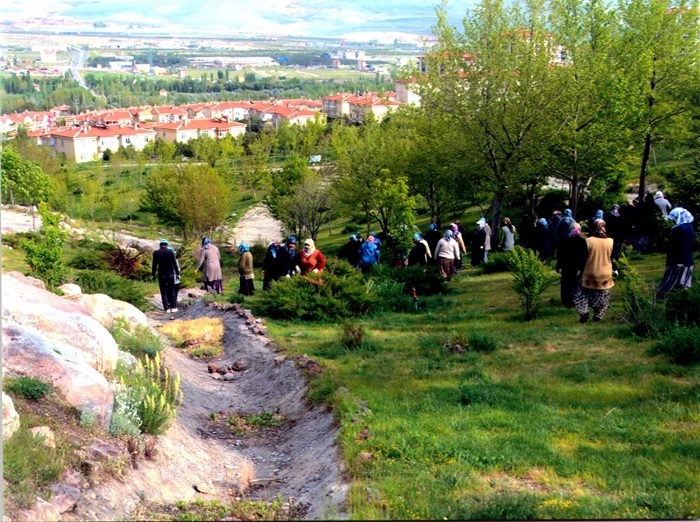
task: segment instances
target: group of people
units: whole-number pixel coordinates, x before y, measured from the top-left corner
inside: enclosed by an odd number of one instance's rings
[[[574,219],[569,209],[554,213],[550,219],[540,218],[535,229],[533,245],[541,261],[556,258],[556,271],[561,273],[561,300],[564,307],[577,309],[581,323],[588,322],[592,309],[594,322],[602,319],[609,305],[610,289],[614,286],[615,264],[620,256],[623,243],[629,240],[629,228],[616,204],[607,215],[599,209],[586,225],[588,238],[583,236],[581,224]],[[691,287],[692,281],[695,234],[692,213],[681,207],[672,208],[661,192],[657,192],[655,200],[661,213],[674,222],[670,235],[664,276],[657,293],[659,299],[674,289]],[[425,234],[417,233],[413,235],[413,246],[404,262],[408,265],[434,265],[447,282],[462,269],[462,260],[467,251],[460,223],[456,220],[442,234],[435,223],[431,223]],[[297,274],[321,273],[327,264],[325,258],[312,239],[306,239],[302,249],[297,250],[295,237],[291,236],[282,242],[275,240],[269,243],[263,262],[263,290],[270,290],[274,281]],[[168,313],[177,312],[177,294],[181,269],[167,239],[160,239],[158,250],[154,251],[152,275],[158,278],[164,310]],[[354,268],[367,272],[381,260],[381,242],[373,231],[364,240],[360,231],[350,235],[347,243],[340,250],[338,256],[347,259]],[[218,249],[206,236],[202,242],[195,275],[202,269],[202,281],[207,292],[222,293],[221,257]],[[476,221],[470,242],[472,267],[487,261],[492,239],[491,229],[483,217]],[[239,294],[254,295],[254,266],[249,244],[241,243],[238,247]],[[515,246],[516,230],[510,219],[505,217],[498,234],[498,250],[504,252],[511,251]]]

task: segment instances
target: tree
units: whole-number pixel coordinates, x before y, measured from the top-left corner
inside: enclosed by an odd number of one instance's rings
[[[488,214],[492,216],[492,230],[497,231],[506,197],[521,186],[525,176],[532,173],[523,170],[523,162],[537,145],[537,130],[545,121],[546,115],[565,93],[558,92],[548,80],[550,75],[551,46],[543,5],[537,0],[518,1],[506,8],[501,0],[484,0],[463,19],[463,32],[459,33],[448,24],[445,6],[438,8],[438,23],[435,31],[439,44],[426,56],[427,74],[419,80],[420,92],[426,110],[442,113],[462,130],[469,164],[461,174],[459,183],[469,184],[468,178],[475,177],[491,198]]]
[[[314,172],[309,172],[293,190],[292,192],[280,198],[280,206],[278,216],[290,231],[301,237],[305,230],[307,235],[315,240],[328,212],[331,210],[332,192],[328,183],[324,181],[323,176]]]
[[[274,140],[274,135],[266,131],[258,133],[256,140],[248,144],[247,149],[247,153],[242,159],[242,168],[241,170],[242,180],[245,185],[253,190],[255,202],[257,199],[257,191],[268,185],[270,178],[270,172],[268,164]]]
[[[187,239],[192,234],[199,235],[212,230],[225,221],[229,214],[231,203],[231,190],[218,172],[207,165],[179,165],[177,166],[164,166],[153,169],[144,182],[144,194],[141,202],[147,209],[155,213],[159,220],[165,224],[179,228]]]
[[[60,215],[50,212],[46,203],[40,203],[39,208],[43,223],[39,237],[29,240],[25,240],[20,244],[26,253],[26,261],[30,268],[30,274],[44,281],[51,290],[62,283],[65,269],[62,261],[63,245],[67,234],[60,229]]]
[[[698,32],[698,0],[620,0],[619,9],[621,16],[615,65],[624,73],[627,82],[625,96],[630,103],[628,112],[629,126],[642,144],[639,178],[639,196],[642,200],[646,191],[646,180],[652,148],[662,142],[668,143],[683,141],[690,126],[693,97],[700,82],[700,72],[697,66]]]
[[[13,147],[5,147],[2,153],[2,165],[1,169],[3,190],[8,190],[13,205],[16,199],[30,205],[33,222],[33,229],[36,230],[34,208],[41,202],[47,202],[52,194],[54,186],[53,180],[45,174],[38,163],[24,161]]]
[[[415,198],[409,195],[408,179],[403,176],[392,178],[387,170],[383,170],[381,179],[377,181],[376,190],[375,207],[372,212],[373,217],[377,220],[387,237],[388,245],[395,255],[405,254],[410,250],[412,243],[413,227],[415,220]]]

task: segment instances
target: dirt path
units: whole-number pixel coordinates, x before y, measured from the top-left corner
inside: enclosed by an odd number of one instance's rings
[[[183,320],[201,317],[220,317],[224,325],[224,355],[210,362],[220,365],[241,361],[246,369],[236,374],[233,381],[215,380],[207,370],[207,362],[193,360],[174,347],[165,349],[166,362],[171,372],[179,372],[184,399],[173,426],[158,441],[156,457],[152,461],[140,460],[138,469],[129,470],[124,481],[111,481],[87,491],[72,514],[73,520],[125,520],[144,517],[143,506],[149,502],[173,503],[179,500],[218,499],[224,502],[230,501],[253,480],[260,481],[247,488],[244,497],[253,500],[271,500],[280,495],[284,498],[293,497],[295,505],[302,505],[305,519],[345,518],[343,506],[347,486],[342,475],[342,463],[336,446],[337,428],[331,413],[319,407],[311,407],[305,399],[306,381],[294,362],[283,357],[266,338],[252,333],[238,313],[206,306],[200,299],[173,320]],[[246,414],[271,412],[279,414],[284,418],[283,427],[260,431],[253,435],[234,437],[212,426],[210,413],[233,411]],[[234,230],[233,242],[264,243],[281,236],[280,223],[263,207],[255,207],[243,216]],[[154,311],[148,318],[154,326],[172,317]],[[198,493],[194,486],[204,486],[211,494]]]
[[[232,364],[236,359],[243,362],[246,370],[236,374],[234,381],[215,380],[207,370],[207,363],[191,359],[175,348],[166,349],[166,362],[171,371],[180,373],[184,400],[176,421],[166,434],[159,438],[156,458],[151,461],[139,460],[139,469],[129,470],[124,482],[114,481],[88,490],[73,514],[75,520],[104,520],[129,519],[144,501],[168,503],[196,498],[230,500],[253,479],[260,481],[247,490],[244,497],[255,500],[293,497],[296,505],[303,505],[306,519],[343,518],[342,504],[346,488],[341,471],[341,464],[335,443],[337,428],[330,413],[321,408],[310,406],[305,399],[306,381],[292,360],[280,360],[280,354],[265,338],[252,333],[235,311],[222,312],[199,301],[175,320],[220,316],[225,326],[224,342],[225,354],[213,363]],[[232,436],[218,431],[214,434],[209,418],[211,413],[222,411],[249,413],[276,412],[284,417],[284,425],[280,428],[262,431],[252,436]],[[205,486],[213,492],[205,495],[195,491],[194,485]],[[150,319],[155,323],[165,320],[167,316],[154,313]]]

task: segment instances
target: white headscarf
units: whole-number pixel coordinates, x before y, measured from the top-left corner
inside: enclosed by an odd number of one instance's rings
[[[681,207],[676,207],[669,213],[669,217],[675,221],[676,226],[681,225],[687,223],[693,223],[694,219],[693,215],[687,210]]]

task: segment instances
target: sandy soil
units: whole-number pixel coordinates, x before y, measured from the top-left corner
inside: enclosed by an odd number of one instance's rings
[[[263,206],[259,206],[251,209],[240,219],[234,228],[230,241],[234,244],[245,243],[251,244],[261,243],[266,245],[274,239],[283,240],[281,224],[278,220],[274,219],[267,208]]]
[[[32,220],[32,216],[28,209],[24,210],[12,210],[4,206],[0,211],[0,226],[1,224],[3,234],[7,233],[9,234],[13,233],[28,232],[33,230]],[[36,230],[40,229],[42,225],[42,219],[38,212],[35,212]]]

